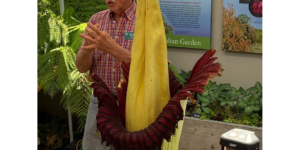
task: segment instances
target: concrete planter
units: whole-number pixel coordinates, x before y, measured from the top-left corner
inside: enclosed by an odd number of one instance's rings
[[[181,136],[179,146],[179,150],[221,150],[221,145],[219,144],[220,140],[220,136],[224,133],[232,129],[237,128],[238,128],[255,132],[255,134],[258,138],[260,143],[260,150],[262,150],[262,128],[236,124],[223,122],[219,121],[206,120],[202,120],[195,118],[189,117],[185,117]]]

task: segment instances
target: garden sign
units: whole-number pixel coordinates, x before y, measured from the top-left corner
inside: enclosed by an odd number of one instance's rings
[[[167,46],[178,47],[182,47],[200,49],[210,49],[211,25],[211,0],[159,0],[161,11],[163,18],[165,30],[167,41]]]

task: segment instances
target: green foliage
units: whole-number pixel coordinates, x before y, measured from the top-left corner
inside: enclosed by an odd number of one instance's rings
[[[92,15],[100,11],[108,8],[105,3],[105,0],[65,0],[65,10],[62,17],[60,14],[60,6],[58,0],[38,0],[38,49],[37,53],[38,57],[38,84],[43,87],[44,93],[53,97],[59,92],[63,93],[61,103],[65,108],[70,110],[73,114],[79,118],[79,131],[83,131],[90,99],[91,99],[92,91],[87,80],[87,74],[89,73],[82,74],[78,72],[75,63],[75,59],[77,52],[81,45],[82,39],[79,35],[79,33],[84,33],[86,25]]]
[[[179,82],[184,86],[186,81],[178,72],[177,68],[172,64],[170,62],[169,67],[171,71],[172,71]]]
[[[191,74],[191,71],[187,72],[186,72],[183,70],[181,70],[180,74],[177,69],[174,65],[170,63],[169,66],[169,67],[173,72],[178,81],[183,85],[181,86],[185,86]]]
[[[88,110],[90,99],[91,101],[92,90],[89,86],[89,82],[87,79],[88,72],[83,74],[77,71],[78,70],[73,70],[69,75],[70,80],[67,85],[64,91],[63,90],[63,95],[61,101],[61,103],[65,109],[69,109],[73,114],[79,118],[79,125],[78,130],[82,132],[84,128],[86,118]]]
[[[75,19],[80,21],[81,22],[88,22],[91,16],[96,13],[103,10],[108,9],[108,8],[105,3],[105,0],[65,0],[65,7],[69,15],[67,16],[73,16]]]
[[[234,117],[229,117],[223,120],[225,122],[234,123],[247,125],[254,126],[260,126],[262,125],[261,116],[260,118],[259,114],[255,113],[250,116],[251,117],[245,116],[241,117],[237,119],[233,118]]]
[[[238,123],[249,125],[259,125],[262,123],[259,123],[261,118],[256,112],[260,111],[262,108],[262,86],[258,81],[255,86],[248,88],[250,89],[245,90],[241,87],[237,91],[235,87],[231,87],[230,84],[221,84],[217,85],[217,83],[210,80],[205,88],[205,92],[201,94],[197,93],[197,98],[194,113],[201,114],[203,115],[199,119],[212,119],[219,115],[223,116],[223,121],[229,122]]]
[[[70,47],[74,50],[72,51],[77,54],[77,52],[79,49],[81,45],[82,38],[79,36],[73,36],[72,39],[72,43]],[[71,32],[75,31],[74,32],[73,34],[75,35],[79,35],[81,33],[85,33],[85,29],[87,25],[87,23],[81,23],[81,24],[74,26],[68,29],[70,29],[70,33]]]

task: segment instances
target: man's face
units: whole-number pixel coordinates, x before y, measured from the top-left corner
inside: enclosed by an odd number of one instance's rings
[[[125,11],[128,7],[130,3],[131,0],[105,0],[106,2],[106,4],[112,12],[117,13],[119,13]]]

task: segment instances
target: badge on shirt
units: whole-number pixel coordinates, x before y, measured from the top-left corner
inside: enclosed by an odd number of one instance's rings
[[[128,40],[133,39],[134,35],[134,32],[125,32],[124,37],[125,35],[125,40]]]

